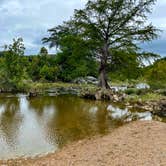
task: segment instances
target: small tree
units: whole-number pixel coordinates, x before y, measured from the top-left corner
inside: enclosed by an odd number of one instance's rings
[[[4,77],[4,81],[3,85],[7,88],[14,90],[19,90],[23,88],[23,82],[22,82],[25,77],[26,73],[25,75],[24,61],[24,57],[23,59],[25,47],[24,46],[22,37],[17,39],[13,39],[13,43],[11,44],[7,47],[7,51],[5,52],[4,61],[4,69],[3,73]]]
[[[40,55],[44,55],[44,56],[48,55],[48,50],[44,47],[43,46],[40,50],[39,56]]]

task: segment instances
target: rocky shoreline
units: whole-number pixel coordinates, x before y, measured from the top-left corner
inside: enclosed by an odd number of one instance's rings
[[[140,102],[139,101],[134,103],[130,102],[132,103],[126,103],[125,105],[129,108],[135,108],[144,110],[149,111],[154,115],[157,115],[162,117],[166,117],[166,101],[165,99],[161,99],[163,100],[157,101],[153,100],[155,101]]]
[[[51,88],[44,91],[44,93],[51,95],[62,95],[67,94],[76,95],[82,98],[94,100],[107,100],[116,103],[116,102],[120,102],[124,104],[126,107],[131,108],[142,109],[140,110],[150,111],[152,114],[164,117],[166,117],[166,97],[165,99],[157,100],[142,101],[141,98],[137,101],[132,101],[132,99],[128,101],[127,100],[129,95],[128,95],[123,92],[119,92],[112,89],[108,90],[109,89],[102,89],[94,87],[92,88],[87,88],[79,86],[73,86],[75,87],[70,86],[72,87],[63,87]],[[35,97],[39,95],[43,94],[43,92],[40,92],[34,91],[29,93],[29,97]]]
[[[88,91],[84,91],[81,96],[88,99],[101,100],[108,100],[112,102],[123,102],[124,105],[128,108],[134,108],[143,110],[148,111],[150,111],[153,115],[157,115],[162,117],[166,117],[166,99],[156,100],[145,101],[145,102],[140,100],[142,99],[140,97],[139,101],[126,101],[127,97],[129,96],[124,93],[121,93],[110,90],[106,90],[100,90],[93,92]]]
[[[121,103],[127,107],[128,108],[134,108],[149,111],[154,115],[157,115],[162,117],[166,117],[166,97],[163,98],[159,100],[155,99],[146,101],[142,101],[141,96],[140,94],[139,98],[135,101],[133,101],[131,97],[130,99],[128,98],[132,95],[125,93],[126,87],[123,87],[118,90],[120,88],[114,87],[111,88],[113,89],[101,89],[94,85],[90,84],[83,85],[81,84],[68,84],[64,86],[64,84],[53,87],[48,88],[46,87],[43,89],[41,88],[30,90],[28,94],[29,97],[36,97],[42,95],[49,95],[54,96],[68,94],[75,95],[82,98],[94,100],[107,100],[116,103],[116,102]],[[142,92],[145,93],[147,89],[142,89]],[[159,93],[158,91],[153,93],[155,94]],[[123,91],[120,90],[123,89]]]

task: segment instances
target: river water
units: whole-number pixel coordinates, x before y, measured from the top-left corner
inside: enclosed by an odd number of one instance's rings
[[[137,119],[144,120],[152,120],[152,115],[148,112],[141,112],[137,110],[129,110],[123,106],[112,104],[109,102],[86,100],[73,96],[66,95],[60,96],[45,96],[33,98],[29,99],[26,95],[20,94],[15,95],[9,94],[0,94],[0,159],[7,159],[12,158],[33,156],[37,155],[41,155],[58,150],[68,143],[82,139],[86,137],[90,137],[94,135],[103,134],[110,132],[123,124]]]

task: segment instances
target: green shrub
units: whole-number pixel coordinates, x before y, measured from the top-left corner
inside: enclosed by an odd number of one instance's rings
[[[131,94],[138,95],[146,95],[144,94],[148,93],[152,91],[149,89],[141,89],[133,88],[129,88],[125,90],[125,93],[129,95],[133,95]]]
[[[125,93],[129,95],[134,94],[136,94],[136,90],[138,89],[133,88],[129,88],[125,90]]]

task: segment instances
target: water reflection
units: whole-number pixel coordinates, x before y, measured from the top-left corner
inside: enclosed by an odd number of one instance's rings
[[[20,156],[32,156],[45,153],[54,151],[60,148],[66,144],[73,141],[81,139],[85,137],[90,136],[97,134],[105,134],[115,128],[127,121],[134,120],[136,116],[139,119],[144,119],[149,120],[153,117],[149,113],[145,113],[133,112],[125,108],[120,108],[115,105],[110,105],[110,103],[97,101],[85,100],[72,96],[62,96],[54,97],[52,96],[38,97],[30,99],[23,95],[12,96],[8,95],[1,94],[0,97],[0,159],[9,158],[14,158]]]
[[[104,133],[109,130],[108,129],[108,125],[107,121],[108,121],[106,108],[106,104],[101,104],[101,102],[88,101],[80,99],[76,97],[70,97],[65,96],[61,97],[43,97],[44,102],[45,104],[41,106],[40,104],[40,109],[36,108],[35,100],[38,104],[39,103],[41,102],[41,98],[36,98],[32,100],[29,100],[29,109],[37,110],[39,111],[35,111],[36,115],[36,118],[42,126],[44,122],[44,128],[47,133],[46,133],[48,141],[52,144],[59,144],[56,146],[60,147],[69,142],[89,136],[95,134],[96,132],[100,133]]]
[[[20,101],[18,97],[14,97],[8,96],[9,97],[1,98],[0,96],[0,153],[2,157],[6,154],[12,152],[10,153],[15,153],[16,147],[16,146],[18,142],[19,129],[22,122],[22,116],[20,113]],[[10,154],[9,155],[10,157]]]
[[[152,113],[148,112],[139,112],[131,110],[130,110],[127,108],[122,109],[118,107],[110,105],[107,108],[109,117],[113,119],[116,119],[117,120],[129,122],[129,121],[138,120],[138,119],[141,120],[152,120]]]

